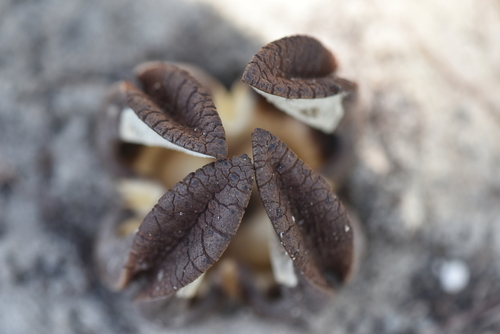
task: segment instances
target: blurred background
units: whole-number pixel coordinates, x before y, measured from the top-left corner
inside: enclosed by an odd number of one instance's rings
[[[262,45],[284,36],[303,33],[316,37],[335,54],[340,65],[339,75],[358,82],[361,126],[356,165],[351,173],[346,192],[364,227],[367,241],[366,254],[352,283],[341,290],[313,324],[310,333],[499,333],[500,325],[500,3],[496,0],[389,1],[307,1],[263,0],[240,2],[225,0],[147,1],[118,0],[98,1],[92,0],[0,0],[0,333],[293,333],[301,331],[279,322],[263,319],[244,308],[228,314],[214,314],[202,322],[179,329],[162,329],[138,316],[126,298],[105,289],[97,279],[91,255],[98,227],[116,203],[113,182],[98,159],[95,148],[95,127],[107,88],[117,80],[129,78],[135,65],[148,60],[184,61],[199,65],[228,86],[240,77],[245,65]]]

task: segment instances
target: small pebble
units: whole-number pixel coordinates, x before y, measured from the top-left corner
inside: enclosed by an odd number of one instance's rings
[[[463,290],[468,285],[470,278],[470,271],[467,265],[464,261],[460,260],[450,260],[448,261],[444,261],[441,265],[438,272],[438,277],[440,281],[441,287],[446,293],[454,294],[459,292]]]

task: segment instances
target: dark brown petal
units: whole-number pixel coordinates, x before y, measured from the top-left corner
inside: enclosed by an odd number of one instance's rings
[[[139,66],[136,72],[138,78],[143,85],[143,92],[129,83],[124,83],[122,87],[129,107],[133,109],[139,117],[143,121],[156,132],[172,143],[188,150],[222,159],[227,156],[227,146],[224,129],[209,92],[186,71],[168,63],[153,63],[155,65]]]
[[[222,291],[217,287],[212,287],[205,296],[199,299],[187,298],[179,298],[174,295],[163,299],[151,301],[151,300],[141,302],[136,304],[142,316],[158,325],[173,328],[178,328],[182,326],[190,325],[201,322],[209,315],[219,309],[220,304],[222,304],[224,296]]]
[[[353,231],[344,208],[325,180],[301,161],[284,143],[267,131],[260,129],[256,129],[253,134],[252,141],[256,180],[260,195],[267,213],[282,244],[296,266],[313,285],[329,290],[347,279],[350,273],[353,260]]]
[[[291,36],[269,43],[257,52],[245,69],[242,80],[253,87],[266,93],[290,99],[309,99],[326,97],[355,89],[355,85],[350,81],[333,76],[337,66],[334,56],[319,42],[315,39],[307,36]]]
[[[127,219],[133,217],[132,212],[125,210],[114,210],[106,218],[100,228],[97,239],[95,255],[95,261],[97,265],[97,272],[102,282],[109,288],[114,290],[118,289],[117,284],[124,264],[126,260],[127,253],[132,243],[133,235],[120,236],[117,232],[121,223]]]
[[[122,274],[120,286],[124,287],[140,273],[147,282],[138,295],[138,299],[154,299],[167,296],[192,282],[208,269],[219,259],[237,230],[250,197],[253,180],[253,166],[250,157],[242,156],[215,162],[207,165],[193,173],[177,184],[160,199],[158,203],[145,218],[134,239],[128,259]]]
[[[302,276],[298,276],[298,284],[293,287],[289,287],[282,285],[273,287],[264,295],[261,290],[255,283],[255,278],[247,268],[240,266],[239,271],[239,275],[244,297],[257,313],[273,320],[286,321],[296,327],[302,327],[303,332],[310,332],[309,326],[311,325],[315,315],[322,311],[330,299],[330,294],[326,294],[312,285]]]
[[[362,123],[360,118],[361,114],[354,106],[350,106],[351,110],[345,114],[338,126],[333,134],[326,134],[320,131],[311,129],[310,138],[316,142],[318,147],[321,152],[321,156],[324,158],[322,166],[317,169],[321,174],[329,180],[333,190],[335,191],[341,188],[345,183],[356,162],[356,151],[357,141],[361,128]],[[302,157],[299,151],[296,153]]]
[[[120,138],[119,129],[120,115],[123,109],[128,108],[121,89],[121,84],[115,84],[109,89],[103,110],[99,116],[97,127],[97,139],[96,141],[98,153],[106,168],[113,176],[120,177],[131,177],[136,175],[127,165],[124,158],[120,153],[123,142]]]

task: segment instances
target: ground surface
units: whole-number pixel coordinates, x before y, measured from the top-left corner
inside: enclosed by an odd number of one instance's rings
[[[500,114],[500,3],[494,0],[446,1],[308,1],[295,4],[283,1],[253,1],[249,4],[229,1],[132,1],[0,0],[0,268],[0,333],[157,333],[158,328],[138,317],[123,295],[111,293],[97,281],[91,255],[97,228],[116,203],[113,185],[97,157],[94,143],[96,119],[107,87],[116,80],[130,77],[132,67],[145,60],[175,60],[195,63],[230,85],[260,46],[276,38],[297,33],[309,33],[318,38],[338,56],[342,75],[359,82],[363,126],[358,149],[358,162],[350,177],[348,189],[352,205],[361,217],[366,232],[367,248],[360,272],[313,323],[311,331],[321,333],[491,333],[500,332]],[[243,333],[267,332],[286,333],[297,331],[287,325],[262,319],[243,308],[228,314],[218,314],[176,332]],[[451,293],[449,278],[468,278],[464,286]]]

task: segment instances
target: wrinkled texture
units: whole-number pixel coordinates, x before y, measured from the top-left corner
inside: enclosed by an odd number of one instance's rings
[[[135,236],[123,274],[121,285],[125,286],[139,273],[146,277],[147,282],[137,297],[139,299],[154,299],[167,296],[192,282],[207,270],[219,259],[237,230],[249,201],[253,180],[253,166],[250,157],[242,156],[208,164],[195,172],[190,174],[165,194],[144,219]]]
[[[307,36],[294,36],[281,39],[268,44],[256,53],[245,69],[242,81],[256,88],[267,93],[290,99],[305,99],[322,98],[353,90],[355,86],[352,82],[337,77],[333,74],[336,69],[336,62],[332,54],[315,39]]]
[[[256,129],[252,136],[252,146],[255,163],[255,174],[259,193],[267,213],[282,244],[298,269],[305,275],[310,282],[321,288],[330,290],[348,277],[351,269],[353,257],[353,231],[344,208],[327,183],[321,176],[306,165],[282,142],[276,137],[263,129]]]
[[[186,149],[221,159],[225,158],[227,154],[227,146],[224,130],[220,119],[208,90],[204,87],[186,71],[167,63],[155,63],[150,66],[144,65],[136,70],[136,74],[143,86],[143,92],[128,82],[122,85],[122,90],[128,104],[145,123],[167,140]]]

